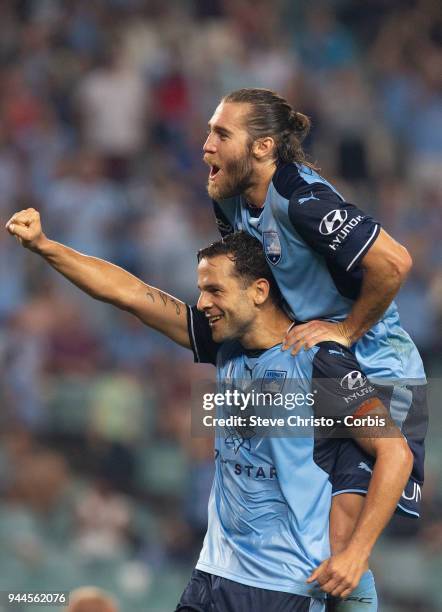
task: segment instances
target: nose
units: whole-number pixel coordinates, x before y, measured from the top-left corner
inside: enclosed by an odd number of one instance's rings
[[[211,308],[213,304],[209,294],[206,292],[202,291],[200,294],[197,304],[197,309],[200,311],[204,311]]]
[[[203,152],[206,153],[215,153],[216,151],[216,138],[214,134],[210,133],[209,134],[203,146]]]

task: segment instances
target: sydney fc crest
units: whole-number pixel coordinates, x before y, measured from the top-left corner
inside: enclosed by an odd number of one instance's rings
[[[286,379],[287,373],[286,371],[274,370],[266,370],[262,382],[262,392],[275,394],[276,393],[281,393]]]
[[[281,258],[281,245],[279,237],[277,232],[273,231],[267,231],[263,233],[263,245],[265,254],[268,261],[273,265],[278,264]]]

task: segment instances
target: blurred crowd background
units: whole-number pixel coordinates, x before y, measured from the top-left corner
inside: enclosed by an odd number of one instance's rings
[[[298,0],[6,0],[0,3],[0,219],[2,226],[15,211],[32,206],[40,210],[46,235],[91,255],[106,258],[186,301],[196,299],[195,252],[217,237],[205,186],[208,172],[201,159],[207,123],[221,95],[243,86],[274,88],[313,120],[313,129],[306,145],[309,155],[347,198],[379,219],[387,231],[409,248],[415,265],[398,298],[402,322],[420,348],[433,389],[423,518],[420,522],[394,519],[372,559],[384,612],[441,610],[442,534],[441,424],[439,375],[442,379],[442,104],[442,19],[438,0],[336,0],[310,2]],[[0,233],[0,589],[63,590],[90,583],[108,589],[118,597],[124,612],[171,612],[187,581],[198,554],[206,524],[206,505],[212,477],[212,441],[189,437],[190,384],[195,378],[214,375],[209,367],[193,366],[191,354],[143,327],[135,318],[85,297],[34,255],[22,250],[3,229]]]

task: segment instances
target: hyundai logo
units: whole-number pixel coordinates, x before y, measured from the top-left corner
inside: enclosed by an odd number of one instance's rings
[[[342,378],[340,383],[341,387],[349,390],[353,390],[358,389],[362,387],[366,384],[367,380],[365,376],[359,371],[352,371]]]
[[[331,211],[325,215],[321,221],[319,228],[320,233],[324,235],[329,235],[337,231],[346,221],[348,215],[346,209],[336,209]]]

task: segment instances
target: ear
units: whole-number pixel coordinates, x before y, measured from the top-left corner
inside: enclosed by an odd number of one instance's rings
[[[265,303],[269,296],[270,291],[270,287],[269,282],[264,278],[255,280],[253,284],[254,294],[253,298],[256,306],[259,306]]]
[[[260,138],[254,141],[252,148],[252,152],[256,159],[261,160],[272,155],[275,147],[275,142],[272,137],[268,136],[269,137]]]

